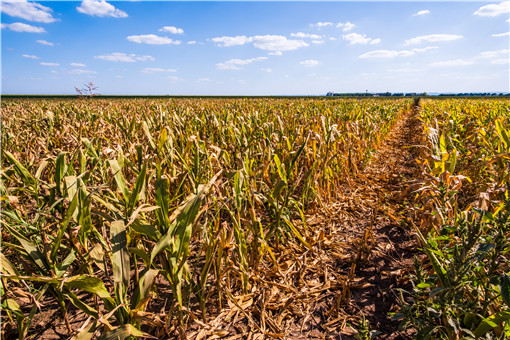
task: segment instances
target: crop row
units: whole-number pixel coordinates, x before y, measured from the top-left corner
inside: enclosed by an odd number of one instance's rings
[[[420,339],[506,339],[510,336],[510,102],[506,100],[470,100],[462,99],[432,100],[421,100],[420,114],[424,132],[424,149],[418,161],[422,169],[422,176],[414,181],[412,187],[416,195],[416,215],[421,224],[414,226],[427,261],[415,260],[415,271],[411,281],[413,288],[407,291],[401,290],[400,298],[403,309],[393,317],[402,320],[401,327],[405,329],[411,327],[417,330],[416,337]]]

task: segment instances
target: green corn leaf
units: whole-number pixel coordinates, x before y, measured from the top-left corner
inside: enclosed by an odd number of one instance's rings
[[[292,223],[292,222],[287,219],[288,218],[283,217],[283,219],[288,226],[296,237],[298,238],[303,245],[309,249],[311,249],[311,246],[307,243],[299,232]]]
[[[80,275],[64,278],[60,278],[45,276],[19,276],[3,275],[4,278],[40,282],[53,285],[59,287],[64,287],[68,289],[79,289],[96,295],[104,301],[108,309],[113,309],[115,302],[111,297],[103,282],[97,277],[89,275]]]
[[[66,213],[66,217],[62,223],[56,237],[53,242],[51,251],[50,256],[51,262],[55,262],[58,251],[60,248],[61,240],[64,234],[67,230],[68,225],[73,216],[74,213],[78,204],[78,197],[76,194],[72,199],[72,200],[68,208]]]
[[[285,186],[286,186],[286,182],[282,180],[280,180],[274,188],[272,193],[272,197],[276,200],[277,200],[280,194],[280,193]]]
[[[132,297],[131,301],[131,305],[132,309],[138,309],[140,304],[145,302],[149,297],[150,291],[155,279],[159,273],[159,270],[155,269],[145,268],[140,274],[140,278],[138,283],[138,287],[136,288],[135,292]]]
[[[138,247],[140,248],[133,247],[129,247],[127,248],[128,252],[137,256],[141,258],[144,262],[146,266],[149,266],[150,264],[150,260],[149,255],[145,249],[141,246]]]
[[[150,145],[153,150],[157,149],[156,148],[155,144],[152,137],[151,133],[146,121],[144,120],[142,123],[142,127],[148,139]]]
[[[170,201],[169,194],[169,180],[166,176],[162,176],[156,181],[155,188],[156,202],[160,209],[155,211],[158,223],[161,228],[161,232],[166,232],[170,226],[168,215],[169,201]]]
[[[17,318],[21,318],[22,321],[24,317],[24,315],[20,307],[16,301],[12,299],[6,299],[3,306],[1,307],[5,307],[4,306],[9,310],[16,315]]]
[[[287,178],[290,178],[293,170],[297,161],[299,157],[303,151],[305,147],[308,140],[308,136],[307,138],[291,161],[289,168],[287,170]]]
[[[234,193],[236,208],[238,210],[240,210],[242,205],[242,191],[243,177],[239,170],[237,171],[234,176]]]
[[[126,295],[130,277],[130,260],[127,248],[127,236],[124,221],[120,220],[111,223],[110,231],[112,248],[112,267],[116,293],[118,301],[122,303],[126,303]]]
[[[74,261],[76,258],[76,254],[74,249],[71,250],[71,251],[65,259],[57,266],[56,273],[57,277],[62,277],[66,272],[69,267]]]
[[[10,163],[14,166],[14,169],[25,185],[29,186],[34,186],[37,182],[36,178],[33,177],[30,173],[9,151],[3,150],[2,150],[5,158],[7,158]]]
[[[80,289],[96,295],[102,299],[106,301],[114,302],[104,284],[100,279],[94,276],[88,275],[80,275],[67,278],[63,279],[66,287]]]
[[[123,175],[122,170],[117,160],[109,160],[110,167],[115,180],[117,184],[123,195],[124,199],[126,203],[129,202],[130,194]]]
[[[189,242],[191,237],[192,227],[196,217],[199,211],[201,203],[201,199],[197,197],[197,199],[193,200],[189,210],[184,213],[183,218],[178,221],[177,226],[175,230],[175,240],[176,258],[186,258],[189,254]]]
[[[0,268],[2,273],[6,273],[5,274],[14,276],[19,275],[19,273],[13,264],[7,259],[3,253],[0,253]]]
[[[168,232],[157,242],[153,249],[151,253],[151,263],[152,263],[156,255],[164,249],[170,246],[171,243],[174,243],[177,249],[183,246],[181,240],[176,240],[174,236],[180,233],[180,236],[185,236],[185,231],[188,226],[192,227],[191,226],[199,210],[200,204],[200,195],[196,195],[186,203],[182,211],[169,228]]]
[[[5,228],[9,230],[12,235],[18,240],[28,256],[29,256],[39,269],[41,274],[46,275],[49,273],[50,267],[48,262],[46,258],[31,241],[26,238],[17,231],[5,225]]]
[[[285,171],[283,166],[278,156],[278,155],[275,154],[274,159],[274,161],[276,165],[278,173],[282,181],[283,181],[286,183],[287,183],[287,179]]]
[[[509,152],[510,152],[510,138],[507,130],[505,130],[505,129],[501,120],[502,119],[498,119],[495,121],[496,131],[500,137],[501,140],[504,145],[506,151]]]
[[[154,259],[160,252],[166,248],[168,248],[173,244],[173,240],[174,238],[171,232],[167,232],[166,234],[159,239],[154,247],[151,252],[150,263],[153,263]],[[176,221],[172,224],[171,229],[173,225],[177,223],[177,221]]]
[[[76,295],[69,291],[68,292],[64,294],[68,297],[72,304],[86,314],[95,318],[95,319],[99,318],[98,311],[88,305],[79,299]]]
[[[421,242],[423,247],[429,258],[435,271],[439,278],[443,287],[445,287],[449,286],[449,280],[447,276],[447,272],[446,271],[438,260],[434,253],[429,247],[429,243],[426,240],[417,226],[413,224],[413,225],[418,236]]]
[[[187,247],[180,240],[174,240],[175,234],[180,234],[183,238],[188,236],[187,235],[186,227],[191,228],[194,221],[197,216],[200,206],[202,198],[208,193],[211,187],[220,175],[222,171],[220,171],[204,186],[200,186],[197,194],[192,196],[184,202],[185,203],[178,208],[179,214],[169,227],[167,233],[157,242],[152,251],[151,254],[150,262],[153,263],[154,258],[164,249],[170,246],[175,241],[176,248],[179,254]],[[156,210],[156,212],[165,210],[162,206],[162,209]],[[165,211],[165,215],[168,219],[167,213]]]
[[[158,240],[161,236],[161,235],[153,225],[143,223],[137,220],[136,220],[130,226],[131,230],[136,232],[136,233],[144,235],[149,237],[153,240]]]
[[[161,150],[168,139],[168,132],[166,128],[163,128],[160,133],[158,145],[158,151],[160,151]]]
[[[87,240],[89,232],[92,228],[92,221],[90,208],[91,204],[90,198],[87,192],[83,183],[79,177],[78,179],[78,187],[79,187],[77,195],[78,195],[78,222],[81,227],[78,234],[81,244],[87,248]]]
[[[2,311],[5,311],[15,314],[17,326],[19,333],[23,333],[23,329],[26,327],[28,330],[25,319],[25,315],[16,301],[12,299],[7,299],[3,301],[2,302]],[[23,334],[19,334],[22,335],[18,338],[23,340]],[[29,323],[30,325],[30,320]]]
[[[144,190],[145,186],[145,179],[146,175],[147,163],[144,163],[138,175],[132,192],[129,198],[129,201],[127,209],[127,216],[131,216],[135,206],[138,202],[139,197],[140,193]]]
[[[82,138],[81,140],[82,144],[86,147],[86,153],[89,157],[98,159],[98,155],[97,152],[92,143],[89,139],[85,138]]]
[[[479,326],[478,326],[474,332],[474,335],[478,338],[483,336],[493,329],[506,322],[510,321],[510,311],[501,311],[487,318],[483,319]]]
[[[454,148],[450,154],[449,159],[449,166],[448,170],[452,175],[454,172],[457,160],[457,158],[458,154],[456,149]]]
[[[62,194],[62,181],[64,177],[65,171],[65,152],[61,152],[57,157],[55,163],[55,168],[56,166],[54,177],[56,187],[59,194]]]

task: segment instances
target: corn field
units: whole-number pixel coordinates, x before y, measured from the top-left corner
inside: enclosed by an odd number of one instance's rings
[[[300,282],[285,279],[285,274],[303,256],[312,256],[325,239],[319,225],[309,225],[310,217],[342,198],[343,191],[362,173],[397,122],[414,113],[421,120],[422,149],[416,161],[422,172],[421,178],[409,179],[409,191],[414,197],[413,217],[402,227],[417,235],[415,266],[407,277],[408,288],[399,290],[400,311],[393,316],[404,329],[413,329],[417,338],[503,338],[510,335],[510,221],[510,160],[510,102],[506,99],[474,100],[422,99],[418,108],[412,99],[147,99],[6,99],[2,100],[1,220],[2,234],[1,257],[2,338],[38,338],[36,317],[50,302],[65,324],[65,337],[79,339],[174,338],[223,338],[231,333],[212,324],[220,317],[227,320],[242,318],[265,337],[286,338],[286,322],[298,312],[288,312],[293,300],[273,305],[257,304],[257,295],[276,295],[270,287],[291,290]],[[78,315],[86,316],[78,327],[71,321]],[[248,314],[246,309],[255,304],[260,312]]]

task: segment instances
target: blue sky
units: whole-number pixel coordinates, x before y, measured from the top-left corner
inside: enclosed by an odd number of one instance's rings
[[[227,2],[105,1],[88,0],[84,1],[3,1],[1,5],[2,94],[75,94],[74,88],[93,80],[101,94],[180,95],[319,95],[328,92],[381,92],[509,92],[510,2],[382,2]]]

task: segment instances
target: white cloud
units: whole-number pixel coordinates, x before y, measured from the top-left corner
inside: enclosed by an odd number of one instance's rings
[[[274,52],[269,52],[268,55],[278,56],[282,56],[283,53],[280,51],[276,51]]]
[[[498,16],[502,14],[505,14],[510,13],[510,1],[506,1],[498,4],[491,4],[480,7],[477,11],[474,12],[473,15],[482,16],[493,17]]]
[[[177,71],[176,69],[172,69],[154,68],[143,68],[141,72],[149,74],[156,73],[172,73]]]
[[[487,51],[480,53],[479,57],[482,58],[494,58],[502,55],[509,54],[509,50],[507,49],[500,49],[502,50],[488,51]]]
[[[296,33],[291,33],[291,37],[302,38],[306,38],[318,40],[323,38],[323,36],[315,34],[311,34],[300,32]]]
[[[193,40],[194,41],[188,41],[186,44],[190,45],[194,44],[198,43],[197,42]]]
[[[241,70],[243,66],[254,62],[259,61],[267,60],[267,57],[255,57],[257,58],[243,59],[231,59],[223,63],[220,63],[216,64],[217,68],[221,70]]]
[[[218,37],[212,38],[211,41],[212,41],[223,47],[227,47],[239,45],[243,45],[247,43],[252,42],[253,39],[251,37],[247,37],[243,35],[244,36],[236,36],[232,37],[228,36]]]
[[[212,80],[208,78],[200,78],[195,81],[200,83],[203,82],[211,82]]]
[[[94,74],[98,73],[96,71],[88,70],[79,69],[75,69],[70,71],[67,73],[72,74],[80,75],[83,74]]]
[[[83,0],[81,4],[77,9],[78,12],[92,16],[105,17],[123,18],[128,17],[127,13],[114,7],[114,6],[108,3],[104,0]]]
[[[1,28],[4,29],[4,28],[17,32],[39,33],[43,33],[46,32],[44,28],[22,23],[16,22],[17,23],[7,24],[1,24]]]
[[[37,40],[36,42],[43,45],[50,46],[54,46],[55,44],[51,42],[49,42],[45,40]]]
[[[363,54],[359,56],[359,58],[366,59],[389,59],[397,57],[405,57],[414,55],[415,53],[414,51],[404,50],[399,51],[393,50],[373,50],[375,51],[368,52]]]
[[[415,37],[407,40],[405,40],[405,45],[419,44],[425,42],[444,42],[457,40],[463,38],[463,36],[461,35],[447,34],[430,34],[432,35],[427,35]]]
[[[254,47],[264,50],[277,51],[286,51],[295,50],[300,48],[309,46],[309,44],[301,40],[290,40],[283,36],[277,35],[266,35],[262,36],[253,36],[253,43]]]
[[[465,60],[461,59],[458,59],[456,60],[439,61],[437,62],[431,63],[430,66],[435,67],[449,67],[466,66],[471,65],[475,63],[474,61]]]
[[[40,64],[44,66],[60,66],[60,64],[59,63],[47,62],[41,62]]]
[[[439,48],[438,46],[426,46],[428,47],[420,48],[413,48],[412,51],[417,52],[426,52],[431,50],[435,50]]]
[[[34,55],[23,54],[22,57],[33,59],[40,59],[40,58]]]
[[[500,59],[497,59],[490,62],[493,64],[504,64],[508,65],[510,63],[510,59],[508,58],[504,59],[504,58]]]
[[[167,78],[175,82],[178,81],[183,81],[185,80],[181,78],[176,76],[168,76]]]
[[[355,25],[349,22],[343,23],[339,22],[336,26],[338,28],[342,27],[342,31],[347,32],[352,30],[355,26]]]
[[[438,46],[429,46],[422,48],[414,48],[410,50],[376,50],[360,55],[359,58],[366,59],[389,59],[397,57],[406,57],[414,55],[417,53],[423,53],[429,51],[438,49]]]
[[[272,72],[272,69],[270,68],[261,68],[261,70],[265,72],[270,73]]]
[[[177,45],[181,44],[181,41],[172,39],[167,37],[158,36],[153,34],[148,34],[146,35],[136,35],[128,36],[126,39],[129,41],[141,44],[160,45],[174,44]]]
[[[318,22],[314,24],[311,24],[311,26],[314,26],[320,28],[329,26],[333,26],[335,24],[332,22]]]
[[[227,36],[219,37],[212,38],[211,41],[216,42],[219,46],[226,47],[239,45],[243,45],[247,43],[253,43],[254,47],[264,50],[277,51],[285,51],[294,50],[303,47],[309,46],[309,44],[301,40],[288,40],[285,36],[277,35],[268,35],[247,37],[243,35],[244,36],[237,36],[231,37]]]
[[[17,1],[2,1],[1,7],[1,11],[6,14],[10,16],[16,17],[30,21],[46,23],[50,23],[55,21],[58,19],[53,18],[51,13],[53,9],[34,2],[28,2],[25,0]]]
[[[168,32],[174,34],[182,34],[184,33],[183,29],[172,26],[164,26],[163,28],[159,29],[159,31],[164,32]]]
[[[376,44],[381,42],[381,40],[377,38],[378,39],[373,39],[366,36],[367,35],[363,35],[356,33],[350,33],[346,35],[343,35],[343,39],[348,40],[350,45],[359,44],[368,44],[368,43],[372,44]]]
[[[82,63],[70,63],[71,66],[76,67],[86,67],[86,65]]]
[[[503,32],[505,33],[493,34],[491,35],[494,37],[500,37],[509,36],[510,34],[510,32]]]
[[[416,13],[412,15],[414,16],[419,16],[428,14],[431,12],[428,10],[421,10]]]
[[[291,33],[291,37],[306,39],[313,39],[311,42],[314,44],[320,44],[324,43],[324,40],[322,40],[324,37],[322,35],[305,33],[301,32],[297,32],[299,33]]]
[[[316,60],[311,59],[309,60],[301,61],[300,64],[305,66],[306,67],[314,67],[318,65],[320,63]]]
[[[111,53],[111,54],[96,56],[94,58],[107,61],[122,62],[133,62],[142,61],[142,62],[155,60],[152,56],[144,55],[128,54],[130,55],[123,53]]]
[[[387,69],[386,71],[389,73],[401,73],[408,74],[420,72],[421,70],[416,68],[406,67],[402,67],[404,68],[392,69]]]

